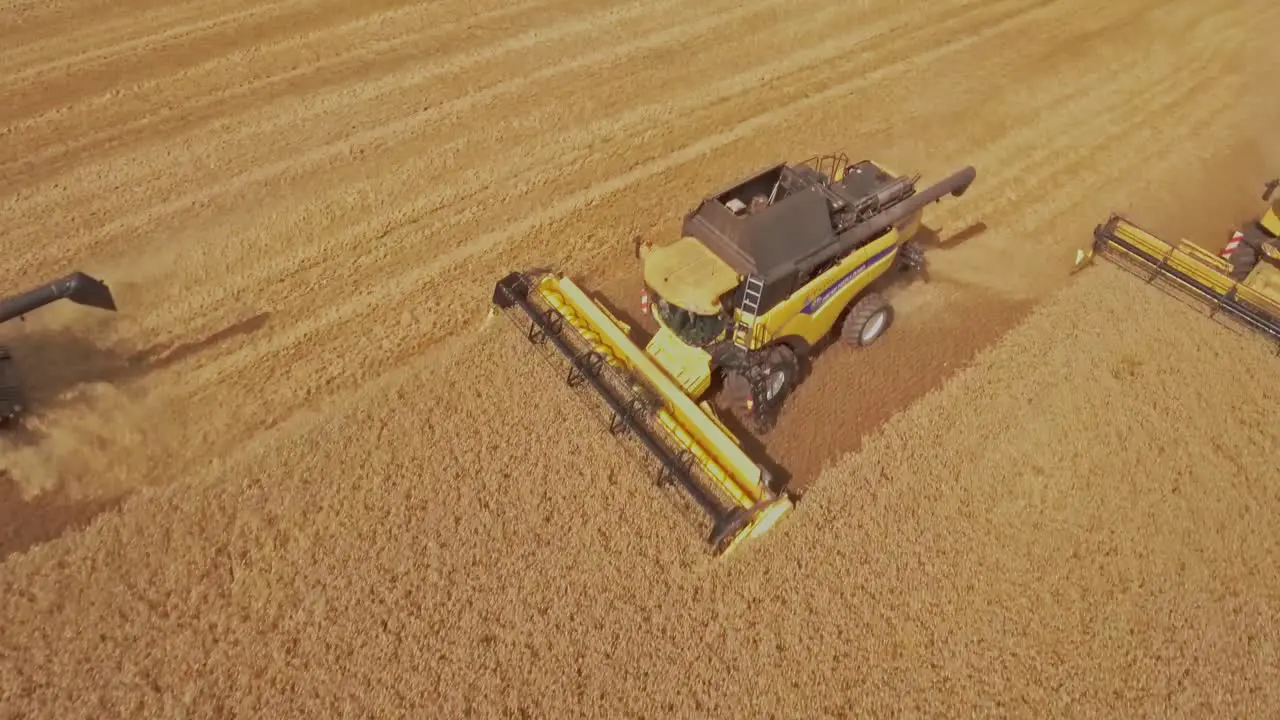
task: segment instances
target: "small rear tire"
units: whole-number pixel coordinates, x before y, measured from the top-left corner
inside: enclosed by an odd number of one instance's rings
[[[873,292],[866,295],[854,304],[847,315],[841,329],[841,341],[854,347],[866,347],[872,344],[887,331],[892,324],[894,317],[893,308],[883,296]]]

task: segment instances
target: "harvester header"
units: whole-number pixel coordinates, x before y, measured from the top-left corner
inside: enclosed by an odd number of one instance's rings
[[[1207,305],[1211,316],[1221,313],[1278,344],[1280,352],[1280,254],[1265,237],[1253,245],[1229,245],[1225,255],[1217,255],[1188,240],[1173,246],[1120,214],[1112,214],[1106,222],[1095,227],[1092,247],[1077,252],[1076,271],[1100,255],[1151,282],[1163,280],[1162,286],[1179,290]],[[1232,262],[1232,255],[1238,253],[1243,256],[1247,249],[1250,258],[1247,266],[1239,267]]]

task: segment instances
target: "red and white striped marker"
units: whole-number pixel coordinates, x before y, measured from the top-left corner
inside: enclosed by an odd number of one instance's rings
[[[1229,241],[1224,248],[1219,254],[1223,259],[1229,259],[1244,237],[1241,231],[1234,232]]]
[[[646,289],[641,291],[640,305],[642,312],[646,315],[648,315],[650,311],[650,299]]]

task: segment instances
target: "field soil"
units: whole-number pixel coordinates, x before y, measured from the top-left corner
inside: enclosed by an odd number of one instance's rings
[[[111,283],[120,313],[57,304],[0,327],[31,393],[33,414],[23,431],[0,438],[0,708],[16,717],[517,715],[823,715],[910,710],[947,713],[1266,716],[1276,713],[1277,514],[1280,410],[1268,348],[1108,265],[1069,277],[1073,253],[1113,210],[1161,234],[1220,248],[1232,226],[1258,211],[1261,182],[1276,174],[1280,108],[1266,96],[1280,52],[1257,45],[1255,29],[1280,22],[1274,2],[946,0],[928,5],[797,0],[436,2],[0,2],[0,200],[4,221],[0,289],[23,289],[79,268]],[[979,176],[969,194],[929,207],[929,276],[890,287],[898,320],[874,348],[825,350],[762,449],[807,492],[798,511],[762,542],[721,564],[701,555],[698,539],[510,326],[485,317],[494,282],[512,268],[558,266],[631,313],[638,293],[632,238],[671,239],[699,195],[769,163],[837,150],[936,179],[971,163]]]

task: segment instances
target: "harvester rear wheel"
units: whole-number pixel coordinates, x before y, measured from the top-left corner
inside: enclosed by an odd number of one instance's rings
[[[866,295],[853,305],[846,317],[841,328],[841,340],[847,344],[856,347],[865,347],[871,345],[891,327],[894,316],[893,308],[882,295],[873,292]]]

